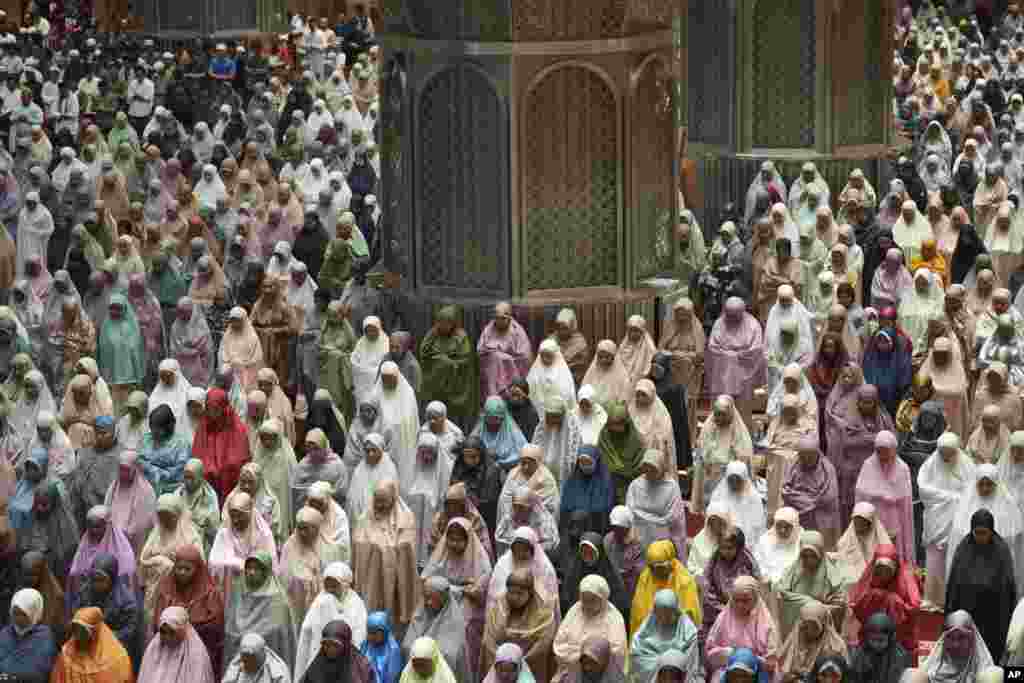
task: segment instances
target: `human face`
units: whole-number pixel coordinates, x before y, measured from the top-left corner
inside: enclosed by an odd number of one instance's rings
[[[524,563],[530,561],[533,556],[533,550],[531,546],[524,541],[514,541],[511,547],[514,560],[518,563]]]
[[[236,532],[243,532],[248,529],[251,519],[251,512],[243,510],[229,509],[229,515],[232,526]]]
[[[240,653],[240,662],[244,671],[248,674],[253,675],[258,673],[263,664],[263,658],[256,655],[245,653]]]
[[[743,617],[749,616],[752,612],[756,602],[756,597],[753,592],[747,591],[743,591],[732,594],[730,602],[739,615]]]
[[[101,543],[108,526],[108,522],[104,519],[91,519],[87,521],[87,533],[90,540],[94,543]]]
[[[834,669],[830,668],[826,670],[819,671],[816,677],[816,683],[840,683],[842,678],[840,673]]]
[[[726,683],[754,683],[754,677],[751,672],[737,669],[728,672],[726,679]],[[682,676],[671,678],[666,678],[664,682],[660,673],[659,675],[657,683],[665,683],[678,681],[680,683],[684,680]],[[661,673],[666,673],[663,670]]]
[[[429,679],[433,676],[434,668],[434,664],[432,659],[422,658],[413,658],[411,661],[412,668],[419,677],[423,679]]]
[[[719,545],[718,551],[723,560],[730,561],[734,560],[738,551],[738,546],[736,537],[733,534],[723,539]]]
[[[315,525],[304,522],[299,522],[296,527],[296,533],[304,545],[308,546],[312,546],[316,540],[319,530]]]
[[[675,627],[678,621],[678,611],[672,608],[655,606],[653,612],[658,626],[665,630],[672,629]]]
[[[497,674],[498,683],[516,683],[519,675],[519,666],[512,662],[501,662],[495,664],[495,670]]]
[[[853,520],[855,532],[858,536],[863,537],[871,533],[873,526],[869,520],[859,516],[854,516]]]
[[[332,640],[322,640],[320,650],[324,657],[330,660],[336,660],[341,654],[341,646],[336,642]]]
[[[372,465],[376,465],[380,460],[382,456],[382,451],[371,445],[367,445],[364,450],[367,462]]]
[[[858,398],[857,405],[860,413],[864,416],[871,416],[876,415],[878,403],[877,399],[872,397],[868,397],[864,398]]]
[[[398,378],[397,374],[381,374],[381,381],[383,388],[389,391],[393,391],[397,388],[398,384]]]
[[[370,629],[367,634],[367,640],[372,644],[376,646],[382,645],[385,642],[386,636],[384,632],[380,630],[374,629]]]
[[[175,561],[173,570],[174,574],[174,579],[177,585],[181,588],[185,588],[191,585],[193,579],[197,571],[197,567],[195,563],[189,560],[179,559]]]
[[[585,615],[592,617],[598,616],[601,612],[605,605],[605,600],[595,593],[581,592],[579,599],[581,608]]]
[[[947,631],[944,635],[944,643],[949,654],[955,659],[964,659],[972,654],[973,646],[973,636],[967,629],[961,628],[955,628]]]
[[[306,505],[318,511],[323,515],[327,514],[329,502],[327,498],[318,496],[307,496]]]
[[[536,472],[538,468],[538,463],[531,458],[523,458],[520,462],[519,466],[522,472],[522,474],[528,478],[533,476]]]
[[[821,627],[817,622],[809,620],[805,620],[800,623],[800,634],[803,641],[809,643],[816,642],[821,635],[822,631]]]
[[[178,520],[178,516],[175,512],[167,510],[161,510],[157,512],[157,517],[161,528],[167,531],[172,531],[177,528]]]
[[[614,360],[614,355],[610,352],[606,350],[598,350],[597,355],[597,359],[599,367],[606,369],[611,367]]]
[[[183,475],[183,480],[186,490],[190,493],[195,493],[198,489],[201,483],[201,479],[193,470],[186,468]]]
[[[800,559],[801,565],[805,573],[810,574],[815,572],[820,564],[821,559],[817,553],[809,549],[805,549],[800,551]]]
[[[32,626],[32,623],[30,618],[23,610],[18,607],[14,606],[11,611],[14,624],[20,629],[24,630]]]
[[[468,545],[468,539],[465,532],[460,527],[452,526],[446,535],[446,546],[449,553],[457,557],[463,556]]]
[[[374,514],[378,517],[384,517],[390,512],[394,504],[393,500],[383,495],[373,495],[373,506]]]
[[[101,595],[106,595],[112,590],[113,582],[111,577],[102,572],[94,571],[91,578],[91,584],[93,591]]]
[[[274,433],[261,431],[259,434],[259,439],[263,447],[269,449],[273,449],[276,445],[278,436]]]
[[[992,496],[996,489],[996,483],[984,476],[977,483],[977,492],[980,497],[985,498]]]

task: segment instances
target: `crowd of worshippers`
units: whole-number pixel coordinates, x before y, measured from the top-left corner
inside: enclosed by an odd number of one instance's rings
[[[0,316],[0,544],[0,674],[30,683],[304,683],[683,683],[1000,682],[999,664],[1024,664],[1024,334],[1024,215],[1015,208],[1022,181],[1016,146],[993,148],[990,137],[1024,138],[1022,100],[1013,96],[1016,45],[1024,47],[1024,16],[956,16],[925,3],[898,16],[898,59],[919,66],[897,76],[894,106],[906,146],[888,195],[881,198],[859,169],[834,194],[812,163],[788,182],[767,162],[707,250],[697,217],[686,209],[673,235],[675,286],[665,293],[663,321],[630,316],[621,340],[587,339],[572,308],[559,312],[546,339],[531,339],[510,304],[498,304],[483,329],[465,329],[458,306],[441,306],[421,340],[377,314],[366,281],[379,256],[377,83],[386,76],[372,47],[329,65],[314,51],[300,76],[256,88],[247,104],[225,105],[217,122],[184,121],[160,102],[199,60],[183,52],[121,64],[84,40],[89,57],[51,45],[25,59],[3,39],[3,110],[9,130],[0,158],[0,287],[11,296]],[[237,60],[217,45],[204,72],[247,93]],[[933,613],[946,623],[938,642],[919,643],[918,621]],[[912,103],[951,97],[951,82],[964,103],[926,115]]]

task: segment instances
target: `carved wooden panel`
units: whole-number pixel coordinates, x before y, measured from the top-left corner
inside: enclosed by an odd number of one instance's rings
[[[733,138],[733,126],[736,76],[735,23],[729,1],[720,0],[716,2],[689,2],[688,10],[687,48],[690,56],[686,87],[688,95],[687,118],[689,141],[728,146]]]
[[[634,246],[634,265],[637,278],[650,277],[664,271],[669,265],[672,215],[674,118],[672,80],[666,66],[656,58],[645,65],[636,84],[630,108],[632,179],[630,235]]]
[[[548,73],[527,95],[521,131],[525,148],[522,172],[524,203],[523,277],[525,289],[550,289],[618,284],[619,232],[618,168],[619,164],[618,109],[616,98],[610,87],[595,71],[580,65],[566,65]]]
[[[815,144],[815,77],[816,47],[815,0],[757,0],[752,25],[752,80],[753,96],[751,113],[754,147],[771,148],[789,147],[810,148]]]
[[[632,33],[639,32],[645,29],[652,30],[667,30],[672,28],[672,20],[680,4],[678,0],[630,0],[627,9],[627,20],[626,33]]]
[[[522,41],[569,40],[591,39],[621,36],[624,25],[627,0],[514,0],[512,17],[513,40]]]
[[[462,62],[433,77],[424,88],[418,102],[417,198],[419,279],[421,286],[467,289],[499,293],[508,289],[507,168],[507,127],[503,105],[488,80],[475,66]]]

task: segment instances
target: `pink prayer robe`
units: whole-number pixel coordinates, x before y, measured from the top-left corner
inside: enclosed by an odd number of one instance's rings
[[[757,320],[744,311],[742,321],[730,325],[724,315],[717,320],[712,330],[705,356],[706,370],[705,375],[709,392],[714,395],[727,394],[742,400],[752,399],[754,388],[766,384],[766,360],[762,329]]]
[[[875,507],[877,516],[890,536],[899,553],[901,560],[914,564],[915,560],[915,537],[913,511],[911,475],[908,465],[897,456],[890,464],[882,464],[877,455],[873,455],[864,462],[854,490],[856,502],[869,502]]]
[[[524,328],[517,321],[512,320],[508,329],[504,334],[498,333],[493,320],[484,329],[476,346],[479,359],[481,390],[481,397],[488,397],[498,395],[511,384],[512,380],[518,377],[526,377],[530,369],[531,361],[531,342]]]
[[[874,418],[863,418],[854,404],[851,413],[845,416],[836,415],[834,421],[828,428],[828,458],[835,467],[838,480],[840,521],[839,528],[844,529],[849,526],[855,501],[856,485],[862,466],[874,452],[875,438],[880,431],[886,430],[895,432],[893,421],[880,404]]]

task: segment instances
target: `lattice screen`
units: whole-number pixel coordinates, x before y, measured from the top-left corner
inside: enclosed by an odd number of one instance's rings
[[[815,144],[815,69],[816,51],[815,0],[759,0],[754,8],[753,33],[753,98],[751,115],[753,127],[753,146],[772,148],[786,147],[809,148]]]
[[[858,70],[843,71],[843,77],[833,81],[833,86],[836,90],[835,124],[836,142],[841,145],[856,145],[878,143],[882,138],[881,129],[885,124],[886,84],[883,80],[882,50],[862,50],[855,52]],[[870,44],[881,39],[884,32],[881,3],[867,2],[862,5],[843,7],[851,13],[856,12],[859,16],[852,20],[862,24],[857,29],[860,40],[851,40],[843,45],[851,48],[859,44]]]
[[[651,61],[645,67],[636,88],[630,114],[632,129],[632,220],[630,227],[635,253],[634,262],[638,278],[650,277],[664,271],[669,265],[673,178],[672,173],[672,154],[674,138],[671,82],[658,61]]]
[[[418,198],[419,262],[420,284],[427,286],[503,291],[507,289],[508,251],[507,199],[503,169],[507,162],[507,130],[505,113],[497,95],[487,80],[475,67],[461,62],[433,78],[424,89],[418,103],[419,117],[417,167],[419,194]]]
[[[734,115],[735,67],[735,24],[726,0],[719,0],[714,2],[690,2],[688,11],[687,49],[690,55],[686,86],[688,94],[687,119],[690,141],[726,145],[730,142]]]
[[[528,94],[522,132],[526,145],[522,184],[526,202],[523,276],[526,289],[547,289],[618,284],[618,221],[621,209],[618,200],[619,130],[616,98],[610,88],[598,74],[584,66],[570,65],[551,72]]]

